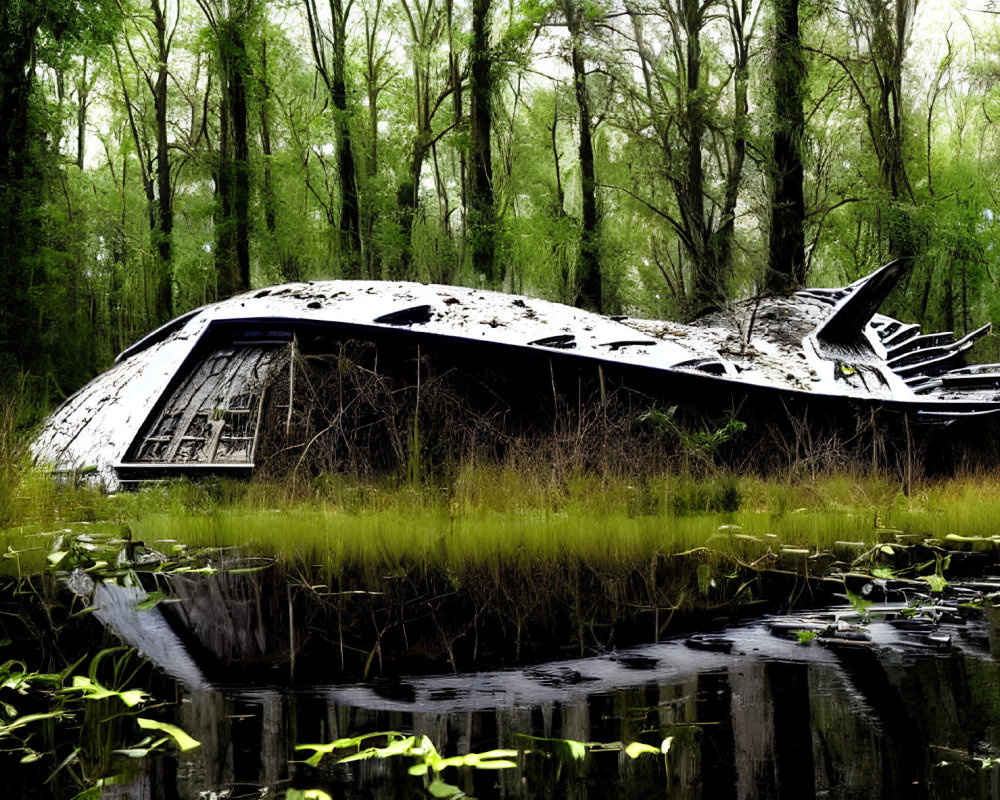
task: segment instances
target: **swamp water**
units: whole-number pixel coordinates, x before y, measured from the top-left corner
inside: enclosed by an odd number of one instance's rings
[[[135,582],[89,582],[77,571],[75,589],[88,603],[70,601],[60,635],[34,644],[68,659],[89,658],[100,646],[123,646],[102,652],[100,668],[83,660],[50,684],[62,713],[2,730],[4,796],[211,800],[227,798],[563,797],[684,798],[822,797],[1000,797],[1000,616],[983,600],[1000,589],[991,579],[945,587],[944,597],[925,595],[903,602],[846,605],[795,616],[763,618],[710,633],[690,634],[593,657],[564,659],[533,666],[467,674],[338,681],[339,664],[329,652],[310,663],[293,644],[307,640],[316,621],[300,614],[277,615],[273,599],[288,592],[287,577],[276,587],[271,569],[161,577],[164,593],[148,591]],[[23,583],[5,606],[32,606],[27,616],[43,621],[40,595]],[[6,690],[24,688],[7,675]]]

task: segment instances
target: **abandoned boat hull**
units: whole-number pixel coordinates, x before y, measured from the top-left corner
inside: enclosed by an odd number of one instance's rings
[[[876,406],[937,423],[1000,411],[1000,366],[965,366],[964,355],[989,326],[958,340],[948,334],[930,334],[874,312],[901,273],[892,263],[863,280],[839,290],[806,290],[791,298],[759,299],[738,304],[728,316],[718,314],[690,325],[607,317],[543,300],[461,287],[357,281],[309,282],[261,289],[195,310],[147,336],[122,353],[113,366],[66,401],[51,416],[32,445],[36,461],[58,472],[76,473],[89,466],[112,489],[124,481],[208,473],[251,474],[260,426],[261,396],[270,373],[288,362],[287,353],[301,342],[371,341],[388,347],[421,346],[511,365],[549,365],[556,393],[555,371],[598,377],[599,383],[634,387],[671,402],[693,402],[719,408],[818,406],[855,415]]]

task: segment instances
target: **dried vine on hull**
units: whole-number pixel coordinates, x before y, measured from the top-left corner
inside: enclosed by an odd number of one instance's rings
[[[603,387],[578,375],[560,375],[543,365],[521,365],[520,372],[496,361],[474,367],[446,350],[423,347],[382,348],[371,342],[348,340],[338,344],[336,352],[311,354],[291,351],[273,369],[265,390],[257,464],[258,474],[266,479],[340,472],[363,476],[379,473],[404,473],[417,459],[426,471],[440,471],[471,461],[547,461],[555,470],[594,469],[626,472],[659,470],[678,457],[677,435],[650,426],[643,416],[656,402],[639,392]]]

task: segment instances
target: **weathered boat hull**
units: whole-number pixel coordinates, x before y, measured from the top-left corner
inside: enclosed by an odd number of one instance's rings
[[[487,364],[494,379],[512,384],[505,402],[516,405],[519,385],[529,394],[551,390],[554,411],[562,394],[605,392],[622,388],[703,410],[759,415],[812,406],[829,418],[865,414],[877,408],[897,412],[914,421],[940,423],[992,414],[1000,410],[1000,366],[966,366],[963,356],[988,326],[957,340],[949,334],[923,334],[914,326],[874,313],[902,272],[892,263],[863,280],[839,290],[805,290],[792,298],[752,299],[690,325],[606,317],[546,301],[467,288],[403,283],[334,281],[293,284],[259,290],[193,311],[145,337],[120,355],[114,366],[75,394],[54,412],[33,444],[35,460],[57,471],[76,472],[92,466],[108,486],[165,476],[216,473],[247,475],[254,471],[265,389],[277,370],[288,368],[290,353],[331,351],[346,340],[371,342],[388,354],[416,347],[472,372]],[[289,419],[295,399],[289,386]]]

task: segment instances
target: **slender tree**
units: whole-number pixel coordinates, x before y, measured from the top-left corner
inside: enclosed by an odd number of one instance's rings
[[[593,122],[584,47],[587,6],[577,0],[562,0],[560,9],[564,17],[570,40],[570,60],[573,76],[573,88],[578,110],[578,151],[581,191],[581,229],[580,252],[577,266],[578,306],[600,312],[602,308],[602,284],[599,252],[598,227],[597,189],[593,137]]]
[[[337,169],[340,187],[339,223],[341,240],[342,270],[345,277],[358,278],[361,273],[361,240],[357,178],[351,126],[352,110],[349,105],[348,90],[347,27],[354,0],[329,0],[329,25],[323,26],[315,0],[304,0],[312,50],[317,69],[328,91],[334,110],[334,125],[337,143]]]
[[[799,0],[774,0],[774,53],[772,66],[774,107],[771,174],[771,222],[769,230],[768,270],[765,279],[765,288],[775,292],[785,292],[795,287],[804,285],[806,281],[804,175],[802,152],[805,125],[803,107],[805,67],[799,34]]]
[[[44,285],[45,276],[36,272],[29,262],[36,246],[37,238],[32,218],[41,204],[39,175],[31,151],[32,140],[29,108],[35,85],[35,39],[40,27],[48,20],[44,4],[21,3],[0,5],[0,283],[4,287],[0,295],[0,378],[8,386],[20,370],[35,366],[41,351],[37,304],[34,297],[35,286]]]
[[[115,54],[120,84],[137,153],[141,155],[140,172],[147,200],[151,242],[154,255],[154,314],[158,323],[163,324],[174,316],[173,289],[173,187],[168,135],[168,85],[170,56],[182,9],[180,1],[174,4],[173,22],[168,21],[168,0],[149,0],[148,13],[122,8],[129,21],[129,28],[139,34],[145,53],[141,55],[133,45],[129,31],[124,38],[130,57],[152,102],[155,149],[149,146],[148,138],[140,135],[142,110],[129,92],[116,49]]]
[[[468,190],[470,254],[474,271],[478,274],[484,274],[489,285],[496,286],[502,282],[503,276],[496,259],[497,220],[494,204],[493,173],[491,140],[493,124],[493,61],[490,41],[492,0],[472,0],[472,34],[469,53],[471,105],[470,109],[471,167],[468,184]]]
[[[903,91],[903,72],[918,0],[857,0],[846,6],[846,18],[857,52],[847,57],[827,49],[814,49],[815,53],[838,64],[850,81],[863,110],[865,125],[877,163],[880,187],[887,197],[888,219],[883,221],[887,233],[888,257],[909,258],[915,256],[917,244],[908,224],[905,207],[916,201],[906,162],[905,108],[908,101]]]
[[[750,47],[756,18],[749,0],[728,0],[724,6],[732,59],[720,86],[731,87],[730,119],[724,127],[713,103],[720,99],[708,84],[702,41],[706,26],[719,12],[717,0],[662,0],[655,12],[665,23],[673,45],[668,54],[655,55],[647,42],[644,29],[644,12],[631,5],[628,9],[644,82],[631,99],[644,107],[639,115],[652,121],[656,144],[664,163],[664,176],[672,191],[677,212],[646,199],[638,198],[666,222],[685,252],[691,269],[690,292],[686,297],[689,314],[720,307],[727,298],[730,260],[735,238],[735,218],[747,148],[748,95]],[[717,175],[706,172],[706,151]]]
[[[197,0],[214,35],[217,49],[216,63],[221,85],[219,149],[216,176],[217,207],[215,248],[217,291],[221,298],[250,289],[250,226],[249,222],[250,182],[248,118],[248,83],[252,77],[248,43],[255,35],[254,27],[261,0]]]
[[[374,233],[377,222],[377,192],[374,187],[378,185],[379,163],[379,128],[380,112],[383,107],[382,96],[386,89],[393,84],[398,76],[391,59],[396,40],[392,28],[384,25],[385,5],[383,0],[362,0],[361,7],[364,22],[362,47],[364,88],[367,105],[367,143],[361,163],[365,165],[360,178],[368,188],[366,192],[359,193],[361,225],[366,235],[362,238],[364,264],[368,277],[376,277],[381,274],[380,255],[374,244]]]
[[[89,57],[85,52],[82,61],[82,68],[76,84],[77,102],[77,153],[76,162],[79,169],[83,170],[85,166],[86,142],[87,115],[91,102],[91,95],[96,79],[95,71],[88,73]]]
[[[26,2],[10,0],[0,3],[0,288],[0,383],[7,387],[20,371],[45,371],[50,354],[41,344],[47,322],[44,308],[48,298],[57,296],[43,252],[57,243],[48,240],[52,233],[44,223],[45,181],[55,170],[64,189],[62,166],[47,149],[47,141],[61,141],[61,119],[57,118],[55,130],[47,131],[32,106],[39,97],[39,61],[51,56],[52,62],[61,65],[67,54],[87,52],[87,48],[106,45],[120,22],[115,4],[101,0],[81,5],[65,0]],[[62,336],[53,336],[54,341],[64,341]]]
[[[408,34],[411,61],[413,101],[411,118],[415,128],[410,144],[407,166],[397,185],[396,199],[400,225],[400,255],[396,272],[398,277],[409,277],[412,273],[412,232],[419,199],[420,180],[425,160],[434,145],[447,133],[454,128],[454,122],[435,131],[434,120],[442,105],[457,87],[451,71],[445,71],[445,80],[438,86],[435,81],[435,51],[442,37],[445,20],[443,10],[434,0],[429,0],[424,4],[400,0]]]

